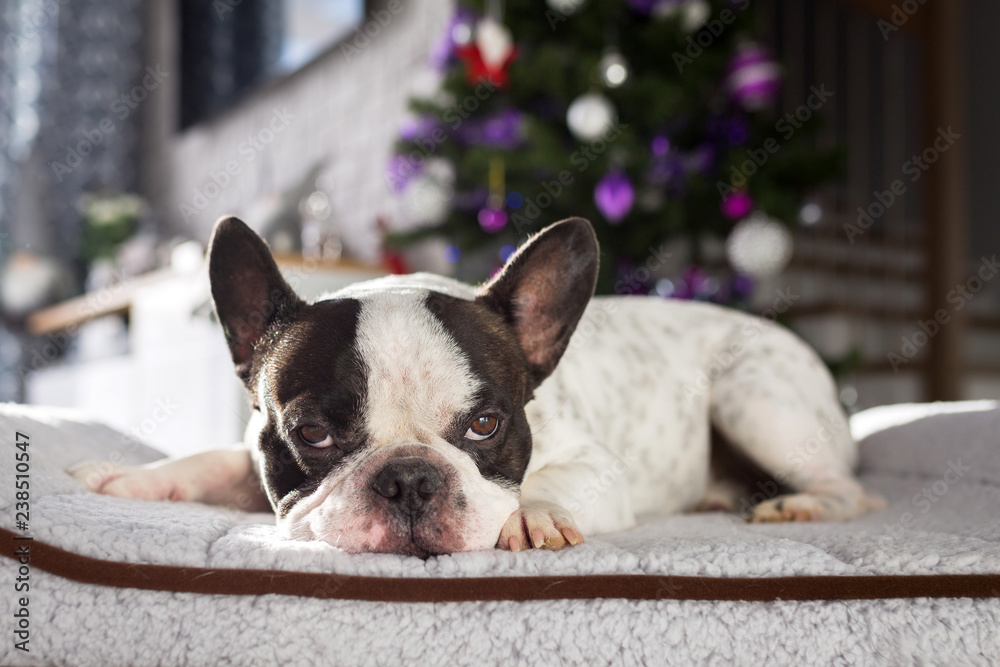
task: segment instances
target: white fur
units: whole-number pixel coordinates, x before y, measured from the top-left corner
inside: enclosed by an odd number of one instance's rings
[[[693,508],[704,497],[709,478],[710,425],[714,421],[751,458],[765,461],[768,473],[784,472],[789,480],[803,489],[832,470],[848,478],[857,452],[838,403],[832,381],[813,350],[785,329],[765,320],[709,304],[638,297],[594,298],[553,375],[541,385],[527,410],[533,433],[533,450],[521,498],[550,501],[570,510],[584,534],[628,528],[641,513],[671,514]],[[816,415],[823,415],[830,425],[826,431]]]
[[[421,298],[430,290],[463,300],[474,300],[477,292],[474,287],[445,276],[428,273],[415,273],[403,275],[391,275],[350,285],[336,292],[322,296],[319,300],[334,298],[352,298],[361,300],[381,294],[405,294]]]
[[[426,443],[440,435],[460,411],[469,410],[480,385],[461,350],[442,325],[423,304],[426,292],[415,294],[384,292],[362,298],[355,345],[360,357],[367,367],[368,378],[366,412],[369,447],[374,448],[395,444],[418,442]]]

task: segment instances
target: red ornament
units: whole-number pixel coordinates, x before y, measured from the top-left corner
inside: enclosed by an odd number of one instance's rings
[[[472,42],[456,50],[458,57],[465,63],[467,80],[469,84],[474,86],[485,80],[498,89],[505,89],[509,84],[508,68],[517,57],[517,47],[512,47],[509,53],[500,63],[493,65],[486,63],[483,59],[479,46]]]
[[[382,238],[380,257],[382,265],[392,274],[406,274],[411,272],[410,268],[401,253],[386,243],[386,237],[389,232],[389,219],[383,216],[376,217],[376,226]]]
[[[485,17],[477,23],[473,40],[456,51],[457,55],[466,65],[467,76],[470,84],[474,86],[485,80],[497,88],[505,88],[509,82],[507,70],[517,55],[517,50],[512,40],[510,31],[498,21],[490,17]]]

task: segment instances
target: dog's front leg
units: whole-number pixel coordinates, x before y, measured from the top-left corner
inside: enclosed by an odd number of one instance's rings
[[[635,524],[628,484],[618,459],[598,445],[574,448],[570,454],[528,473],[521,487],[520,506],[508,519],[501,532],[497,547],[517,551],[531,548],[558,549],[583,542],[585,535],[629,528]]]
[[[177,459],[166,459],[143,466],[123,466],[104,461],[91,461],[78,465],[67,472],[91,491],[111,496],[149,500],[188,501],[230,506],[249,511],[265,511],[270,508],[253,467],[250,451],[244,448],[208,451]]]

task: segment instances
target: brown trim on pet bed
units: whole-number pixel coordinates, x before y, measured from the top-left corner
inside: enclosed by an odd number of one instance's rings
[[[11,531],[0,528],[5,556],[17,560],[16,548],[28,546],[30,567],[82,583],[125,588],[205,594],[252,595],[275,594],[322,598],[393,602],[453,602],[505,600],[514,601],[603,598],[749,601],[878,599],[925,597],[945,598],[962,597],[977,598],[1000,597],[1000,574],[976,574],[763,577],[751,578],[638,575],[533,576],[517,577],[441,578],[372,577],[273,570],[187,567],[128,563],[97,559],[76,554],[37,540],[24,540]]]

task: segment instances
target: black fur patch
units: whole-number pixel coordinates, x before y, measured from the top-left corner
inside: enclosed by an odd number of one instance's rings
[[[469,360],[470,367],[483,384],[474,408],[464,415],[457,415],[449,431],[441,436],[471,455],[484,478],[517,484],[522,481],[531,453],[531,433],[523,407],[530,398],[530,383],[528,365],[512,332],[500,315],[481,304],[431,292],[425,300],[426,306],[443,325]],[[464,437],[473,418],[486,413],[502,416],[502,424],[496,435],[484,441],[471,441]]]
[[[268,422],[261,434],[260,447],[265,460],[265,473],[273,505],[282,517],[298,498],[307,495],[348,456],[367,442],[363,419],[367,387],[367,371],[354,346],[361,303],[353,299],[333,299],[304,307],[297,318],[271,332],[262,348],[266,351],[260,361],[260,370],[268,390],[265,396],[257,396]],[[299,438],[298,427],[304,425],[322,426],[333,438],[335,445],[325,448],[311,447]]]

